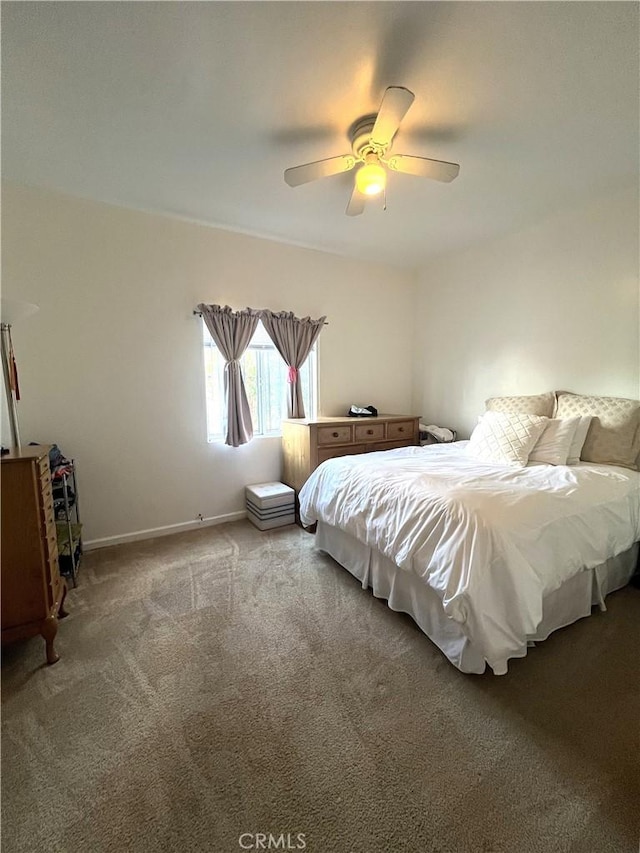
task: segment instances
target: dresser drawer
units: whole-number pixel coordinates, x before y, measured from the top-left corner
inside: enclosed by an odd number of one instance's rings
[[[39,498],[40,514],[44,524],[53,523],[54,521],[54,505],[52,493],[50,487],[45,491],[40,493]]]
[[[48,468],[47,471],[39,473],[38,481],[38,485],[41,497],[41,499],[46,500],[47,498],[52,500],[53,494],[51,477]]]
[[[319,427],[317,431],[317,442],[319,446],[335,445],[349,443],[352,439],[351,428],[350,424],[345,426],[327,426]]]
[[[48,568],[49,572],[49,584],[56,593],[61,583],[61,577],[59,567],[58,556],[50,559]]]
[[[384,424],[379,423],[371,424],[368,424],[363,423],[355,425],[354,429],[356,441],[378,441],[384,439]]]
[[[47,461],[45,459],[46,465],[44,466],[40,465],[37,470],[37,474],[42,488],[51,488],[51,474],[49,466]]]
[[[414,438],[414,421],[404,421],[400,422],[387,423],[387,433],[386,438],[389,440],[395,439],[399,440],[410,439]]]
[[[47,560],[55,558],[56,560],[58,556],[57,531],[54,523],[52,526],[48,526],[46,530],[46,538],[45,543],[47,558]]]
[[[329,459],[349,455],[365,453],[372,448],[366,445],[354,445],[356,444],[340,447],[319,449],[317,453],[319,464]]]
[[[48,566],[49,575],[51,580],[51,584],[55,586],[59,585],[61,578],[59,564],[59,559],[56,547],[56,554],[49,557]]]
[[[388,441],[377,443],[371,446],[370,449],[374,451],[382,451],[401,448],[404,447],[415,446],[414,440],[396,440],[394,441]]]

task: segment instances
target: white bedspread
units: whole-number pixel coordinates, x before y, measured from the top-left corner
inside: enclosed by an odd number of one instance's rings
[[[414,572],[440,596],[445,613],[459,624],[497,675],[506,672],[506,660],[534,632],[542,617],[542,598],[582,568],[592,568],[631,547],[640,537],[640,474],[620,467],[584,463],[574,466],[531,465],[519,470],[480,462],[465,453],[466,441],[335,458],[319,465],[299,493],[301,522],[307,527],[319,519],[342,529],[392,559],[401,569]]]

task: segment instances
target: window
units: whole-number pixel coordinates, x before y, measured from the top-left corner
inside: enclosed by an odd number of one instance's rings
[[[276,436],[281,434],[281,420],[287,417],[286,395],[287,391],[287,367],[260,321],[250,344],[240,361],[253,424],[254,436]],[[224,389],[224,359],[203,321],[203,336],[206,390],[207,430],[208,441],[224,440],[227,428],[227,413]],[[306,417],[315,417],[317,406],[317,360],[316,343],[300,371],[300,376]]]

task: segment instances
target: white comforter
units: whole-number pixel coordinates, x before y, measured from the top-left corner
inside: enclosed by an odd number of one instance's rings
[[[499,467],[476,460],[465,452],[467,441],[342,457],[324,462],[313,473],[299,494],[301,522],[307,527],[319,519],[344,530],[391,559],[402,569],[414,572],[440,596],[446,614],[457,623],[498,675],[506,671],[506,660],[534,633],[542,617],[542,598],[582,568],[592,568],[631,547],[640,537],[640,474],[618,467],[584,463],[574,466],[531,465],[522,469]]]

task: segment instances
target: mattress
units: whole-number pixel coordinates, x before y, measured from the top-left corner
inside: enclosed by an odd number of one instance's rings
[[[475,647],[460,625],[447,616],[436,593],[418,579],[414,574],[402,571],[388,558],[338,528],[318,521],[315,544],[359,580],[364,588],[369,587],[377,598],[385,599],[390,609],[410,615],[418,626],[443,653],[454,666],[464,673],[480,674],[485,671],[487,663],[481,650]],[[632,548],[600,565],[576,574],[557,589],[544,597],[542,605],[542,619],[534,632],[526,637],[520,647],[510,654],[510,658],[523,658],[531,645],[544,640],[553,632],[590,615],[594,605],[606,612],[605,596],[627,585],[638,563],[640,546],[637,542]],[[499,675],[507,672],[507,658],[497,668]]]
[[[543,602],[575,575],[595,569],[628,550],[640,539],[640,474],[621,467],[580,463],[574,466],[535,465],[517,469],[480,462],[465,452],[465,441],[449,445],[418,447],[329,460],[315,470],[300,492],[300,518],[305,527],[317,521],[341,530],[379,554],[434,593],[446,617],[455,623],[497,675],[506,671],[506,660],[519,655],[544,621]]]

